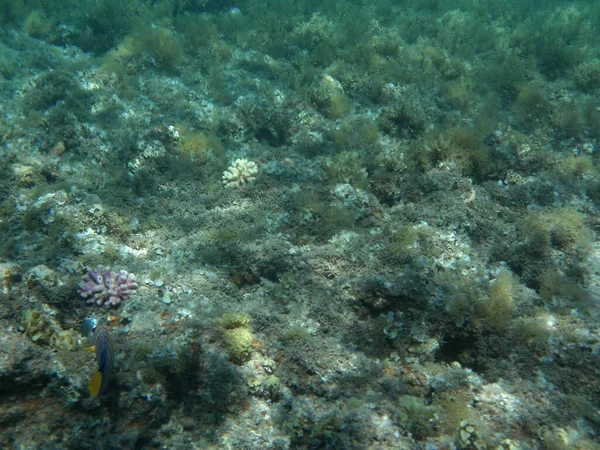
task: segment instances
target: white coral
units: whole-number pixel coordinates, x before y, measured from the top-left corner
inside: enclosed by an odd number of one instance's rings
[[[257,165],[253,162],[246,159],[236,159],[227,170],[223,172],[222,180],[225,187],[232,188],[237,188],[255,180],[258,170]]]

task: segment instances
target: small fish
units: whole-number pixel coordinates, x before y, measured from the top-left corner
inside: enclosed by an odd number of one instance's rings
[[[113,355],[112,350],[112,342],[106,328],[102,326],[95,326],[93,330],[94,336],[94,342],[96,357],[98,364],[98,369],[91,379],[89,384],[88,389],[93,398],[106,393],[108,385],[108,378],[112,365],[112,359]]]
[[[80,327],[80,334],[85,338],[90,338],[92,335],[94,330],[97,326],[97,321],[96,319],[92,317],[93,318],[88,318],[83,321]]]

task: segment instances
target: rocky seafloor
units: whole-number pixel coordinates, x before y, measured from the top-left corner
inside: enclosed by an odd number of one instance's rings
[[[449,7],[442,1],[378,3],[135,1],[34,2],[11,0],[0,14],[0,386],[0,447],[20,449],[210,449],[597,449],[600,424],[600,233],[598,148],[600,137],[600,7],[591,2],[548,2],[539,7],[502,2],[460,2]],[[90,316],[110,332],[114,359],[106,394],[94,399],[87,390],[98,363],[79,327]],[[100,284],[94,271],[124,271],[132,289],[85,294]]]

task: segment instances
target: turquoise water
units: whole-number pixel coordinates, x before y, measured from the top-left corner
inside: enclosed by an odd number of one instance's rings
[[[599,404],[600,182],[600,3],[589,1],[395,1],[316,2],[179,0],[129,1],[3,0],[0,12],[0,411],[0,449],[598,449]],[[91,323],[107,345],[94,352]]]

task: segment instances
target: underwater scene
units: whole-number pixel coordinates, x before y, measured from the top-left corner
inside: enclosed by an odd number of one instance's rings
[[[600,450],[600,1],[592,0],[0,0],[0,449],[117,449]]]

